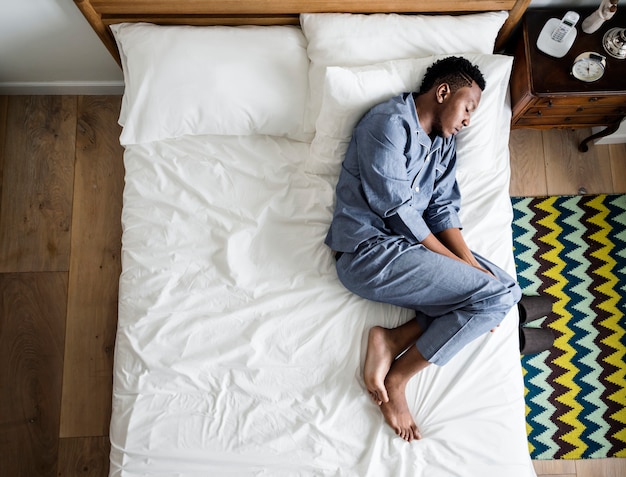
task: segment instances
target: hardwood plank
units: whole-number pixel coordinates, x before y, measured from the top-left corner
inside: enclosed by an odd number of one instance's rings
[[[0,272],[68,271],[69,262],[71,210],[76,116],[76,98],[69,96],[10,96],[8,102],[6,136],[1,207],[0,212]]]
[[[516,129],[511,132],[509,144],[511,167],[511,175],[510,196],[543,196],[547,195],[547,187],[542,134],[540,130],[526,129]]]
[[[117,317],[118,281],[121,270],[121,214],[124,168],[122,148],[119,144],[120,129],[117,123],[121,101],[121,97],[107,97],[88,96],[79,98],[79,107],[76,148],[76,165],[69,282],[65,362],[60,433],[60,437],[104,436],[108,434],[111,409],[113,354]]]
[[[76,476],[87,477],[107,477],[109,470],[109,461],[110,443],[108,437],[86,437],[84,438],[66,438],[60,439],[59,446],[59,460],[58,464],[57,477],[72,477]]]
[[[572,460],[533,460],[533,465],[537,474],[556,477],[559,476],[576,476],[576,463]]]
[[[594,194],[612,192],[613,188],[613,182],[611,174],[611,166],[609,160],[602,160],[596,147],[592,145],[587,153],[580,153],[577,148],[578,143],[590,134],[590,129],[564,130],[555,130],[543,130],[544,155],[546,164],[546,172],[548,191],[548,195],[563,195]]]
[[[613,145],[608,145],[611,167],[613,182],[613,191],[616,193],[626,193],[626,144],[611,144]]]
[[[559,473],[557,474],[541,473],[537,471],[536,470],[537,476],[538,477],[576,477],[578,476],[574,473],[575,474],[565,474]]]
[[[626,474],[626,459],[622,458],[612,458],[610,459],[603,459],[581,460],[576,461],[577,477],[624,477]]]
[[[63,362],[67,284],[67,272],[53,273],[17,274],[0,274],[0,474],[8,476],[54,476],[57,462],[58,438]]]
[[[2,95],[0,98],[0,206],[1,204],[2,193],[3,175],[4,159],[4,155],[6,140],[7,111],[8,109],[8,96]]]
[[[555,474],[551,474],[535,472],[537,473],[537,477],[577,477],[577,475],[575,474],[560,474],[562,473]]]

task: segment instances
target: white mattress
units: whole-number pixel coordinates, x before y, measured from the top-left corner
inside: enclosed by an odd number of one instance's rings
[[[123,271],[120,282],[120,309],[115,358],[111,464],[111,476],[307,476],[526,477],[534,475],[528,452],[524,416],[523,383],[518,347],[516,310],[510,314],[498,330],[475,341],[444,367],[431,366],[411,380],[406,395],[424,439],[408,443],[394,435],[363,386],[362,371],[367,333],[372,325],[395,326],[413,317],[410,311],[364,300],[346,291],[337,279],[331,252],[322,244],[332,216],[335,178],[302,173],[309,144],[265,136],[229,137],[201,136],[126,147],[126,179],[123,215]],[[458,176],[463,196],[464,234],[471,247],[513,273],[507,132],[493,167],[475,171],[460,164]]]

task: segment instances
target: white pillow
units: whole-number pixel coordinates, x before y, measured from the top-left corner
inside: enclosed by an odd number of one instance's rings
[[[225,27],[159,26],[145,23],[131,24],[125,23],[110,26],[120,49],[126,86],[120,120],[123,130],[120,138],[121,144],[134,144],[188,135],[216,134],[221,135],[239,135],[264,134],[311,140],[311,135],[303,133],[308,84],[308,60],[306,52],[306,41],[301,30],[295,26],[249,27]]]
[[[418,90],[426,70],[433,62],[451,55],[441,55],[418,59],[396,60],[374,65],[358,67],[328,67],[321,110],[316,125],[316,134],[311,145],[311,153],[305,164],[305,171],[314,174],[337,176],[355,126],[362,116],[373,106],[403,92]],[[476,170],[488,170],[492,165],[490,159],[494,158],[500,137],[504,135],[508,138],[509,124],[506,113],[508,84],[512,65],[512,57],[499,55],[461,54],[480,69],[486,81],[486,88],[482,94],[478,109],[472,114],[470,124],[457,135],[457,153],[459,169],[470,167]]]
[[[301,14],[300,19],[302,29],[308,41],[307,52],[311,62],[309,77],[311,91],[307,123],[308,127],[313,128],[321,107],[325,69],[329,66],[360,66],[398,59],[419,58],[424,56],[459,52],[492,54],[497,35],[509,13],[505,11],[452,16],[448,15],[348,14]]]

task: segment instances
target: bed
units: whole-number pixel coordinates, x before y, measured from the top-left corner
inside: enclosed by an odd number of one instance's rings
[[[111,476],[309,476],[526,477],[534,475],[526,437],[524,391],[518,345],[517,310],[512,310],[498,330],[476,340],[444,367],[430,367],[410,381],[406,397],[424,438],[408,443],[394,435],[364,388],[362,372],[368,329],[375,325],[394,327],[412,318],[411,311],[361,299],[347,291],[337,279],[332,252],[323,244],[333,211],[335,185],[353,125],[372,104],[414,87],[432,61],[453,53],[463,55],[480,67],[488,83],[471,125],[458,136],[458,179],[462,194],[463,233],[470,246],[513,274],[508,142],[510,118],[508,87],[512,58],[492,52],[506,40],[527,2],[393,2],[157,1],[76,0],[79,7],[123,67],[126,86],[120,116],[126,170],[123,209],[123,247],[111,425]]]

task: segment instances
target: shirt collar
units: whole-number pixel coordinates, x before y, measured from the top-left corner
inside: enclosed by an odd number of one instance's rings
[[[439,136],[436,136],[433,141],[428,134],[423,130],[420,124],[419,119],[415,105],[413,94],[408,95],[410,98],[409,103],[414,116],[415,122],[415,131],[417,135],[417,139],[419,144],[426,148],[431,152],[441,148],[443,144],[443,138]]]

